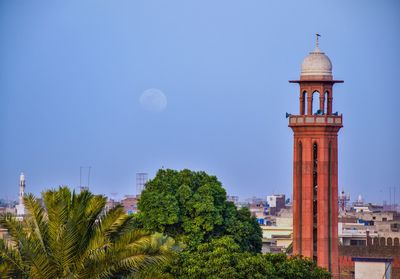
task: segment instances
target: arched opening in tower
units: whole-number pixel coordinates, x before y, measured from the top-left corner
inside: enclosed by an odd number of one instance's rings
[[[324,109],[323,107],[324,114],[327,114],[328,112],[328,100],[329,92],[327,91],[325,91],[324,96]]]
[[[307,91],[303,91],[301,97],[301,105],[300,114],[303,115],[307,114]]]
[[[320,110],[320,93],[318,91],[314,91],[312,94],[312,114],[317,114]]]

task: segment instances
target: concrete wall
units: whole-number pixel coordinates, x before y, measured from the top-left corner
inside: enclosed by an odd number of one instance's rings
[[[386,272],[386,266],[387,268],[387,263],[383,262],[360,262],[356,261],[355,264],[355,279],[380,279],[384,278],[386,279],[390,279],[390,269]],[[385,277],[385,272],[387,273]]]

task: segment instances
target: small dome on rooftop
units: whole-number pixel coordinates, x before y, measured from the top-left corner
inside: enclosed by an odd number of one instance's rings
[[[332,77],[332,64],[329,58],[325,53],[320,51],[318,44],[318,35],[317,36],[316,46],[315,50],[305,57],[302,63],[301,70],[301,75],[302,77],[313,76],[323,76]]]

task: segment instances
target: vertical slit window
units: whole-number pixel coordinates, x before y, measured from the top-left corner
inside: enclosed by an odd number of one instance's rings
[[[316,262],[317,260],[318,244],[317,239],[318,241],[318,187],[318,147],[317,143],[314,143],[313,146],[313,258]]]
[[[302,144],[303,143],[299,142],[298,149],[298,156],[297,177],[297,182],[298,180],[297,191],[298,211],[297,217],[298,219],[298,227],[297,227],[299,242],[298,240],[299,246],[299,254],[302,254],[302,203],[302,160]]]
[[[332,211],[332,191],[331,187],[332,171],[332,162],[331,164],[332,158],[332,146],[331,142],[329,142],[328,151],[328,269],[331,273],[332,257],[331,259],[332,243],[332,239],[331,241],[332,235],[332,219],[331,221],[332,215],[331,216]]]

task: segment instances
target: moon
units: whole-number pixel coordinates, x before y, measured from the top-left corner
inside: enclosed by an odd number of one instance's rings
[[[161,112],[165,110],[167,106],[167,100],[166,95],[160,90],[155,88],[151,88],[142,92],[142,93],[139,99],[140,104],[145,110],[153,112]]]

